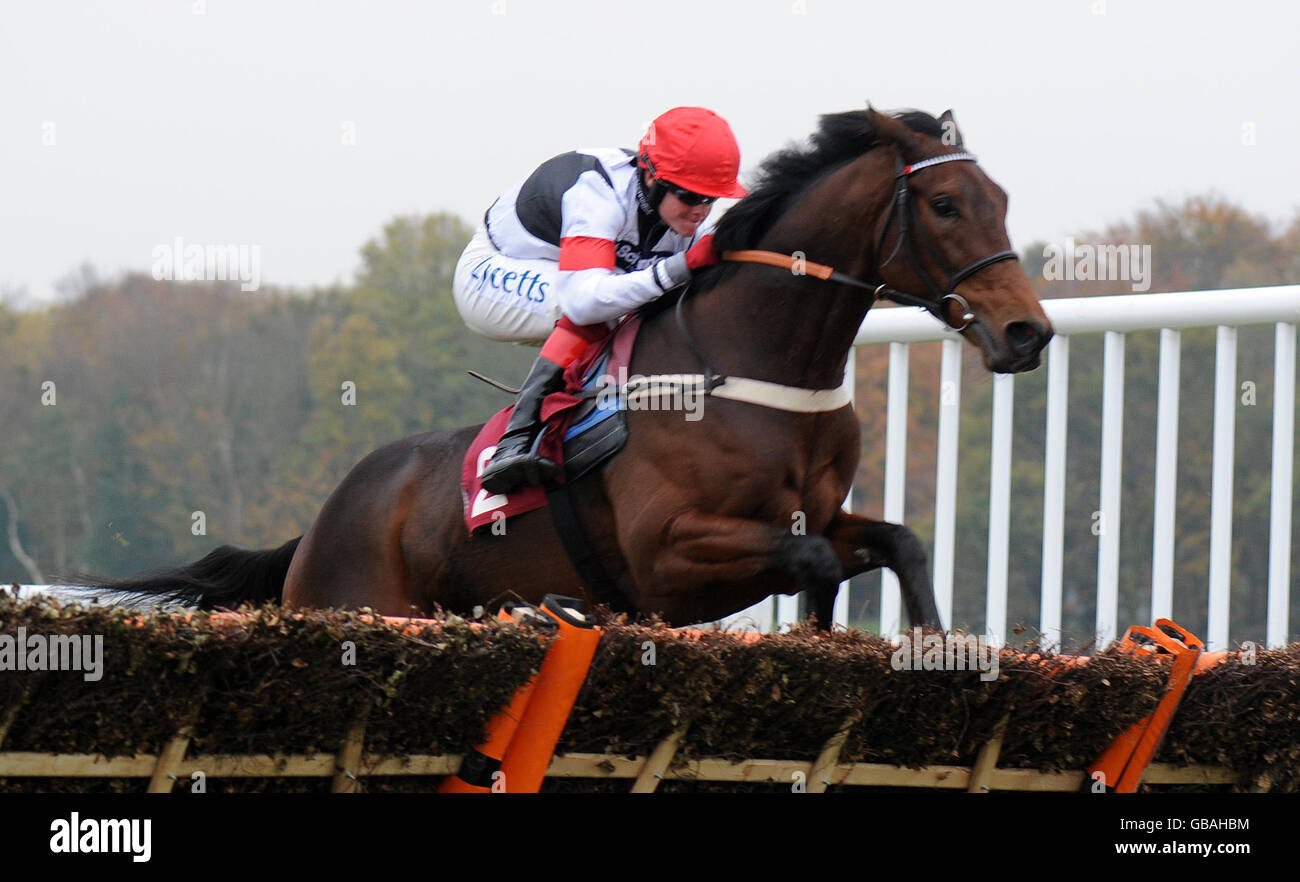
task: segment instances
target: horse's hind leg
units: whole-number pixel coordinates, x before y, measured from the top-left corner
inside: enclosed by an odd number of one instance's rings
[[[911,530],[902,525],[873,520],[839,511],[825,532],[843,565],[845,579],[883,564],[891,569],[899,580],[902,595],[911,625],[942,628],[928,568],[926,553],[919,540]]]

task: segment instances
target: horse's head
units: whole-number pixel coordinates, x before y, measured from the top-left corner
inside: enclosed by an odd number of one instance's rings
[[[881,147],[893,157],[894,195],[873,228],[874,278],[883,283],[878,296],[925,307],[980,347],[987,369],[1008,374],[1037,368],[1040,354],[1054,331],[1011,247],[1005,228],[1008,195],[967,154],[950,110],[938,118],[938,131],[919,131],[902,120],[868,109],[867,117]]]
[[[987,368],[1001,373],[1033,370],[1054,331],[1011,247],[1005,228],[1006,193],[980,170],[973,155],[966,152],[951,112],[936,118],[916,111],[887,116],[869,109],[824,115],[807,148],[794,145],[769,157],[760,167],[750,195],[728,210],[717,225],[713,244],[729,264],[703,280],[706,289],[747,263],[767,264],[845,286],[816,313],[807,312],[807,288],[750,268],[745,285],[731,286],[736,295],[760,297],[760,315],[774,324],[770,333],[761,325],[746,330],[755,347],[799,352],[818,346],[844,360],[864,313],[878,298],[923,307],[980,347]],[[804,318],[812,315],[806,342],[795,339]],[[780,322],[772,319],[782,307]]]

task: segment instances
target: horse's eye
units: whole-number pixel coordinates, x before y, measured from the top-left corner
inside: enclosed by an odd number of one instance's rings
[[[952,199],[946,196],[935,197],[931,204],[935,212],[941,217],[948,218],[952,218],[958,215],[957,207]]]

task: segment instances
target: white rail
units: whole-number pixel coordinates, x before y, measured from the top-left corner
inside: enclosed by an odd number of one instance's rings
[[[1296,328],[1300,321],[1300,285],[1258,288],[1050,300],[1042,304],[1057,333],[1047,351],[1048,390],[1044,479],[1040,630],[1049,641],[1060,632],[1062,615],[1066,436],[1070,337],[1097,332],[1105,335],[1101,456],[1101,492],[1094,518],[1098,535],[1097,632],[1102,644],[1118,635],[1117,600],[1121,579],[1119,555],[1125,334],[1132,331],[1161,330],[1157,426],[1151,609],[1153,619],[1171,614],[1176,526],[1174,514],[1179,408],[1180,328],[1217,327],[1208,621],[1207,646],[1228,649],[1232,529],[1232,470],[1235,436],[1237,327],[1275,324],[1274,387],[1266,640],[1270,646],[1285,644],[1289,614],[1292,492],[1294,444]],[[908,343],[943,341],[936,476],[935,541],[932,557],[937,600],[945,622],[951,622],[955,533],[957,450],[961,378],[961,340],[919,308],[880,308],[871,310],[854,341],[859,345],[890,343],[889,394],[884,512],[887,520],[903,520]],[[1014,377],[999,375],[994,380],[993,426],[986,610],[989,636],[1005,638],[1008,573],[1014,562],[1008,544],[1011,463],[1010,446]],[[882,633],[896,633],[900,625],[897,584],[887,577],[882,585]],[[778,622],[788,622],[792,604],[782,603]]]

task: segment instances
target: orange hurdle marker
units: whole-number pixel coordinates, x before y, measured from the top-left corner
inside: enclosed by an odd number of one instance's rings
[[[491,791],[495,776],[499,771],[508,747],[516,732],[533,693],[539,675],[535,675],[517,689],[510,702],[489,721],[486,739],[466,754],[457,773],[446,777],[438,788],[438,793],[487,793]],[[553,620],[538,613],[535,607],[520,604],[510,609],[504,608],[498,613],[498,619],[522,624],[528,623],[553,632],[555,628]]]
[[[1173,663],[1166,692],[1153,712],[1117,736],[1103,753],[1087,770],[1084,789],[1090,788],[1098,772],[1107,792],[1135,793],[1146,768],[1154,757],[1194,673],[1205,665],[1201,664],[1204,646],[1198,638],[1168,619],[1157,619],[1154,628],[1131,626],[1121,641],[1121,648],[1129,652],[1166,653],[1173,655]],[[1139,635],[1148,639],[1150,643],[1141,643],[1133,638]],[[1225,653],[1214,653],[1216,663]]]
[[[585,680],[601,638],[601,632],[583,611],[584,605],[581,600],[549,594],[543,599],[541,610],[556,622],[559,632],[540,668],[532,694],[500,768],[506,793],[538,793],[575,701]]]

